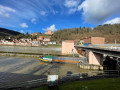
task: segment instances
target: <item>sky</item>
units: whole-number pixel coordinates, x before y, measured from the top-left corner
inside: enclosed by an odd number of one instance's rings
[[[17,31],[23,33],[30,32],[28,33],[39,32],[45,33],[48,30],[52,30],[53,32],[57,30],[69,28],[85,27],[89,27],[93,28],[99,25],[108,24],[113,24],[120,23],[120,0],[0,0],[0,26],[1,28],[5,28]]]

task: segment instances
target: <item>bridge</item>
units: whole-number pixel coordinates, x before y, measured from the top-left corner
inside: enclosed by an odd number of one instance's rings
[[[74,43],[76,42],[69,40],[65,40],[67,41],[63,41],[62,44],[62,52],[63,56],[65,54],[69,54],[67,55],[74,54],[72,55],[77,54],[78,54],[86,57],[88,62],[88,64],[98,65],[102,65],[106,64],[106,66],[108,66],[117,67],[115,66],[116,64],[119,65],[120,61],[120,44],[105,44],[93,45],[83,46],[76,44]],[[114,62],[114,66],[113,64]],[[107,65],[108,64],[110,65]]]
[[[76,45],[74,46],[79,54],[82,54],[80,52],[81,50],[85,52],[86,54],[87,59],[88,57],[88,63],[90,64],[99,65],[103,65],[104,56],[108,56],[113,58],[118,62],[119,59],[117,58],[120,58],[120,50],[116,48],[111,48],[113,49],[109,48],[102,48],[90,46],[84,46]],[[114,67],[116,67],[115,65]]]
[[[93,51],[91,52],[96,53],[103,54],[115,57],[120,57],[120,50],[116,49],[118,50],[114,49],[106,48],[101,48],[89,46],[85,46],[75,45],[74,47],[77,49],[86,50]]]

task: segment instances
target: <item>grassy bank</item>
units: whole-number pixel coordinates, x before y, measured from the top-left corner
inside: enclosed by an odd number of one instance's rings
[[[57,89],[56,88],[52,89],[53,90],[58,90],[58,89],[61,90],[120,90],[120,78],[110,78],[108,79],[102,79],[96,80],[82,81],[78,81],[66,83],[62,84],[57,87]],[[48,87],[40,87],[42,88],[33,89],[36,90],[49,90]]]

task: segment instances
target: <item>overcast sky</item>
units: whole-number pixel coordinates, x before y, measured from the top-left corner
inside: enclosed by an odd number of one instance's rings
[[[51,29],[49,30],[55,31],[61,29],[67,28],[82,27],[89,27],[93,28],[98,25],[120,23],[120,0],[0,0],[0,27],[15,30],[23,33],[30,32],[28,33],[36,32],[40,32],[44,33],[45,31]]]

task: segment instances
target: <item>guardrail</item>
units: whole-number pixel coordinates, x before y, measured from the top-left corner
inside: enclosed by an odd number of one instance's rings
[[[120,44],[96,44],[92,45],[92,44],[85,45],[75,44],[77,46],[83,46],[96,48],[100,48],[113,49],[119,50],[120,48]]]

